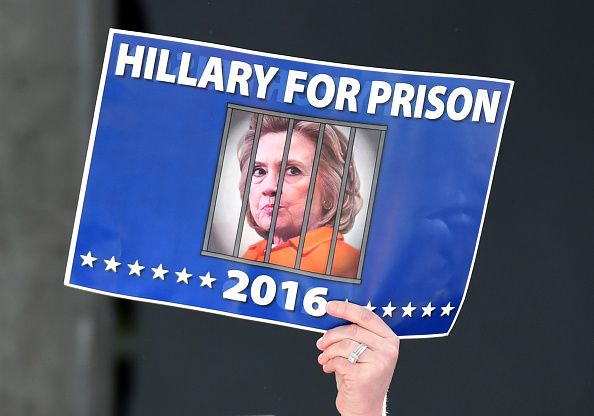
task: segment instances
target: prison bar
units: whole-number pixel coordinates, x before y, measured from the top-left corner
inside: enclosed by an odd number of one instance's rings
[[[268,263],[270,258],[270,252],[272,247],[278,212],[281,198],[284,179],[286,168],[291,142],[294,123],[294,119],[290,119],[287,132],[279,176],[278,179],[274,205],[266,248],[264,262]]]
[[[254,139],[252,146],[250,157],[250,161],[248,170],[245,181],[245,184],[241,210],[237,230],[233,252],[233,256],[239,257],[239,251],[241,243],[246,214],[249,204],[249,196],[255,162],[260,137],[260,133],[263,119],[263,114],[259,114],[258,116]]]
[[[351,127],[350,131],[347,152],[345,159],[345,163],[343,167],[340,193],[336,211],[330,250],[326,270],[326,274],[331,274],[338,232],[343,205],[345,192],[349,174],[354,144],[354,141],[356,129]]]
[[[316,149],[314,157],[308,192],[301,231],[295,264],[296,269],[300,269],[301,260],[309,218],[315,185],[318,169],[325,129],[326,124],[320,124],[319,132],[318,136]]]

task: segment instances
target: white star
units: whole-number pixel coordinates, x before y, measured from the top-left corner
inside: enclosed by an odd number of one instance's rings
[[[206,286],[207,286],[212,289],[212,285],[215,280],[216,282],[216,279],[211,277],[209,272],[207,272],[205,276],[199,276],[201,280],[201,287]]]
[[[90,250],[86,255],[81,255],[79,256],[83,259],[82,266],[88,265],[89,267],[93,268],[93,262],[97,260],[97,258],[92,256],[92,254]]]
[[[431,302],[428,302],[430,303],[426,306],[421,308],[423,311],[422,317],[428,316],[430,318],[432,313],[436,308],[432,306]]]
[[[409,302],[407,306],[402,307],[403,313],[402,317],[406,317],[407,316],[412,318],[412,314],[413,312],[416,308],[411,305],[411,302]]]
[[[106,265],[105,271],[110,271],[117,272],[117,267],[121,265],[121,263],[116,261],[114,256],[112,256],[111,259],[107,260],[104,260],[104,261]]]
[[[365,308],[372,312],[377,308],[374,306],[372,306],[371,301],[368,301],[367,306],[366,304]]]
[[[185,284],[189,284],[188,280],[191,276],[192,278],[192,274],[187,273],[187,271],[185,266],[181,272],[175,272],[178,277],[177,282],[177,283],[184,282]]]
[[[442,311],[441,315],[439,316],[450,316],[451,311],[454,309],[456,308],[452,306],[451,307],[451,302],[448,302],[447,306],[441,307]]]
[[[128,264],[128,266],[130,269],[129,275],[135,275],[139,277],[142,271],[145,267],[140,265],[138,262],[138,260],[136,260],[134,264]]]
[[[383,316],[384,317],[388,316],[391,317],[393,312],[396,308],[397,307],[392,306],[391,301],[390,301],[388,305],[384,307],[382,307],[383,311],[384,311]]]
[[[160,278],[158,279],[164,280],[165,278],[165,274],[167,274],[169,270],[163,269],[163,267],[161,263],[158,267],[159,268],[151,268],[151,269],[154,273],[153,279]]]

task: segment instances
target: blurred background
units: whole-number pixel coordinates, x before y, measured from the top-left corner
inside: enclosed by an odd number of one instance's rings
[[[398,69],[488,76],[516,80],[509,110],[486,219],[468,298],[451,336],[444,339],[405,341],[389,395],[391,414],[469,414],[594,414],[594,266],[594,150],[592,130],[592,4],[587,2],[515,2],[511,7],[499,2],[451,1],[284,1],[80,0],[0,0],[0,415],[333,415],[336,389],[333,376],[324,375],[316,362],[315,333],[161,306],[117,300],[67,288],[62,285],[108,28],[113,27],[192,39],[262,51],[328,61]]]

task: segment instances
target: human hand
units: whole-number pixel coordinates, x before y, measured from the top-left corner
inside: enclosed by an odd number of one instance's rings
[[[323,367],[323,371],[327,373],[335,373],[338,392],[336,400],[336,407],[342,416],[380,416],[383,412],[384,400],[394,372],[399,352],[399,339],[380,317],[363,307],[349,302],[331,301],[325,306],[328,314],[352,322],[352,324],[344,325],[327,331],[316,343],[317,347],[323,351],[318,357],[318,361]],[[368,346],[356,363],[352,364],[346,358],[362,343]]]

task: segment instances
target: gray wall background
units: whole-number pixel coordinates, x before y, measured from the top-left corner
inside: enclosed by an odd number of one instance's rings
[[[592,186],[594,149],[591,130],[591,4],[544,2],[507,6],[500,2],[363,2],[351,0],[336,2],[204,2],[147,0],[103,2],[95,0],[3,0],[0,4],[0,415],[275,415],[334,414],[334,379],[321,373],[316,362],[315,334],[166,307],[114,300],[62,287],[62,282],[107,30],[109,25],[307,58],[391,68],[500,77],[516,80],[469,296],[452,335],[446,339],[405,341],[389,397],[393,414],[533,414],[594,414],[594,369],[592,307],[594,280],[592,262],[594,227]]]
[[[0,7],[0,415],[105,415],[112,411],[112,361],[114,346],[113,306],[110,300],[65,289],[62,285],[65,255],[69,244],[87,140],[105,40],[105,29],[113,19],[112,5],[94,0],[58,0],[49,2],[29,0],[2,0]]]

